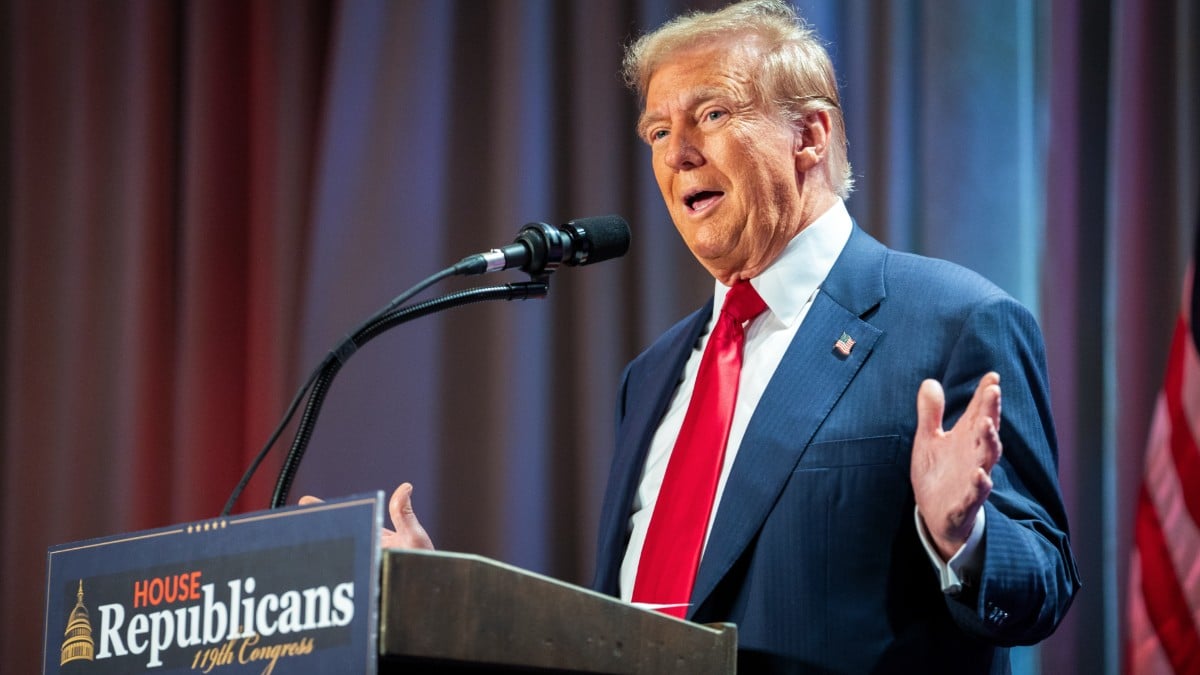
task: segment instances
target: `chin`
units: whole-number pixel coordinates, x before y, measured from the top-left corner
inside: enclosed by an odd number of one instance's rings
[[[690,237],[685,237],[688,247],[697,258],[707,263],[718,264],[722,261],[727,261],[736,251],[738,239],[727,235],[726,231],[713,223],[705,223],[693,230]]]

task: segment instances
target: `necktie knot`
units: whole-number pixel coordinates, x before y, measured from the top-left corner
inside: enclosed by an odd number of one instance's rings
[[[766,309],[766,304],[748,281],[743,280],[735,283],[726,295],[721,312],[728,314],[739,324],[754,319]]]

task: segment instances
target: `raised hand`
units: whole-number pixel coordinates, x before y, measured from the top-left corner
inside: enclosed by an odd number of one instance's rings
[[[414,549],[434,550],[433,543],[415,515],[411,499],[413,488],[412,484],[406,482],[401,484],[392,494],[388,503],[389,514],[395,530],[382,528],[380,545],[385,548]],[[311,496],[302,496],[299,501],[299,505],[309,505],[321,503],[321,499]]]
[[[945,431],[942,427],[945,405],[944,391],[936,380],[925,380],[917,393],[918,423],[913,445],[910,474],[918,511],[941,557],[948,561],[967,540],[979,511],[992,490],[991,470],[1001,456],[1002,448],[999,436],[1001,409],[1000,377],[996,372],[988,372],[980,381],[966,410],[951,430]]]

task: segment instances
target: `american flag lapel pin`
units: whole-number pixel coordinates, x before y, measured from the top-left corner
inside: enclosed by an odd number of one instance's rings
[[[835,343],[834,347],[838,352],[844,356],[849,356],[853,347],[855,344],[855,340],[844,331]]]

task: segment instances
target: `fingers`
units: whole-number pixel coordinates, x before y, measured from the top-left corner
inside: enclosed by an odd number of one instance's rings
[[[940,383],[932,379],[925,379],[918,390],[917,401],[917,435],[932,436],[941,434],[945,405],[945,395]]]
[[[988,472],[1000,459],[1002,448],[999,433],[1001,414],[1001,393],[998,374],[990,371],[981,378],[969,405],[965,418],[973,421],[973,430],[976,436],[974,445],[979,451],[978,460],[981,467]]]
[[[969,423],[967,429],[977,424],[976,420],[983,418],[990,420],[993,428],[998,432],[1001,419],[1001,402],[1000,377],[995,371],[986,373],[981,379],[961,418]],[[934,434],[941,431],[945,412],[945,393],[940,383],[932,379],[925,379],[918,390],[917,409],[918,415],[917,430],[919,434]]]
[[[979,464],[985,471],[990,471],[999,460],[1002,454],[1002,445],[998,431],[991,418],[985,416],[977,423],[975,445],[978,450],[978,458]]]
[[[998,430],[1000,425],[1001,403],[1000,376],[993,371],[985,374],[980,380],[967,411],[968,416],[977,415],[986,417],[992,420],[994,426]]]
[[[323,500],[314,496],[306,495],[299,498],[298,504],[302,506],[308,506],[323,503]]]

